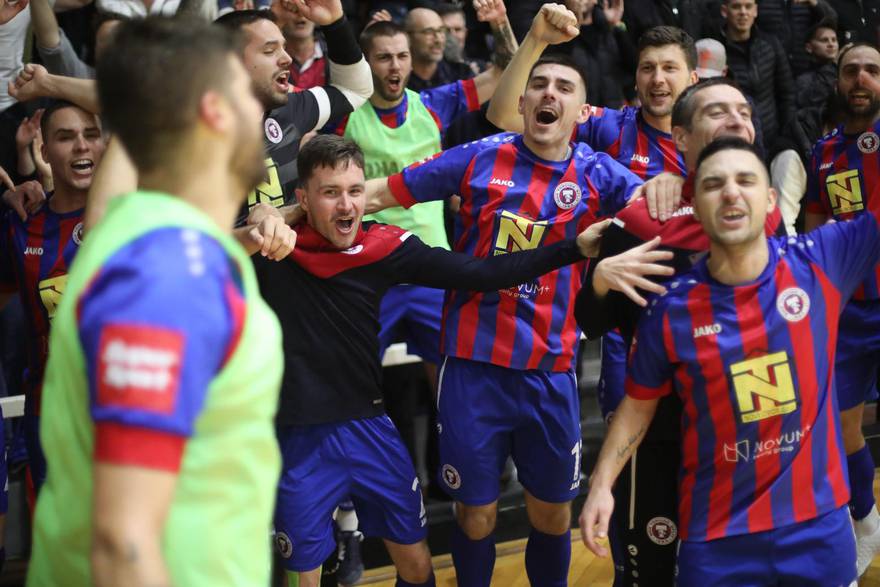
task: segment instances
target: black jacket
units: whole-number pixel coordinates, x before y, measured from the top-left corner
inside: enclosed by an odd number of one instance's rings
[[[647,30],[656,26],[663,25],[675,26],[684,30],[693,37],[695,41],[701,38],[706,32],[714,29],[720,15],[710,13],[704,0],[625,0],[624,21],[633,43],[637,44],[640,36]]]
[[[836,19],[837,15],[835,11],[826,0],[818,0],[816,6],[812,6],[801,4],[793,4],[792,0],[758,0],[758,10],[757,25],[764,32],[777,38],[782,44],[788,56],[792,71],[795,77],[809,68],[809,56],[805,50],[806,36],[809,29],[823,19]]]
[[[842,48],[846,43],[861,41],[868,42],[876,45],[878,41],[878,26],[880,26],[880,0],[830,0],[832,7],[836,10],[838,18],[838,28],[839,44]]]
[[[794,96],[794,83],[786,54],[779,40],[754,28],[750,38],[746,43],[730,42],[722,32],[717,38],[725,45],[729,74],[737,83],[745,93],[753,98],[763,131],[768,151],[773,151],[773,142],[780,129],[792,119],[795,113]]]
[[[796,91],[795,103],[798,109],[823,106],[830,95],[834,93],[837,79],[837,66],[833,61],[821,64],[812,61],[811,68],[797,77],[795,81]]]

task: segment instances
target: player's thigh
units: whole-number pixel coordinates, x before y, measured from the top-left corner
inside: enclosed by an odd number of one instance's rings
[[[677,587],[766,587],[777,584],[777,579],[774,575],[771,553],[772,540],[768,531],[756,534],[736,536],[704,542],[681,542],[678,549],[676,583]]]
[[[577,495],[581,474],[581,438],[578,391],[574,371],[558,372],[532,371],[519,371],[517,385],[519,396],[519,421],[514,431],[512,452],[519,480],[532,496],[545,502],[560,503],[571,501]]]
[[[349,472],[342,457],[334,425],[323,425],[306,427],[289,427],[279,431],[279,440],[282,456],[282,471],[280,479],[274,519],[275,533],[275,545],[288,571],[308,571],[318,568],[336,547],[333,528],[332,513],[339,503],[347,497],[349,488]]]
[[[856,543],[848,510],[845,506],[811,520],[778,530],[774,555],[781,580],[780,585],[787,587],[819,587],[831,585],[848,585],[857,579],[856,557]]]
[[[441,487],[457,501],[470,505],[484,505],[496,501],[500,493],[499,478],[511,449],[510,439],[517,420],[517,404],[509,370],[486,363],[445,356],[438,377],[438,433],[441,468],[439,474]]]
[[[646,577],[652,577],[652,583],[660,586],[673,584],[678,540],[677,513],[677,481],[679,457],[677,444],[664,444],[642,443],[622,471],[614,488],[615,506],[611,522],[611,538],[612,554],[615,564],[615,585],[634,585],[643,584]]]
[[[361,531],[370,536],[377,536],[402,544],[412,544],[425,539],[427,519],[418,479],[408,452],[391,420],[386,415],[347,422],[342,434],[351,477],[351,496],[357,512]]]

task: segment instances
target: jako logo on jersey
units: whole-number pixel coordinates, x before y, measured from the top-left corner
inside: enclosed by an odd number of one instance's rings
[[[721,324],[715,323],[707,325],[695,327],[693,337],[696,338],[704,336],[713,335],[719,334],[722,330]]]
[[[640,163],[644,165],[648,165],[650,162],[650,157],[637,154],[634,153],[631,158],[631,161],[634,161]]]
[[[581,189],[579,185],[573,182],[563,182],[557,186],[554,192],[554,200],[559,208],[566,210],[573,208],[581,201],[582,195]]]
[[[446,485],[452,489],[458,489],[461,485],[461,479],[459,473],[452,465],[444,464],[441,470],[441,475]]]
[[[857,140],[857,144],[860,151],[865,154],[871,154],[877,151],[880,146],[880,138],[876,133],[868,131],[862,134]]]
[[[274,144],[279,144],[283,138],[283,133],[280,125],[274,118],[267,118],[264,124],[265,135],[268,140]]]
[[[797,322],[801,320],[808,314],[810,307],[810,299],[807,293],[803,289],[796,287],[786,289],[779,294],[776,301],[777,310],[784,319],[790,322]]]
[[[677,217],[686,216],[693,216],[694,210],[692,206],[682,206],[673,212],[672,216],[673,218]]]
[[[864,207],[859,175],[858,170],[848,170],[836,174],[830,175],[826,178],[826,189],[832,209],[835,214],[840,214],[862,210]]]
[[[98,404],[103,406],[112,405],[168,414],[173,412],[180,381],[181,360],[184,344],[184,336],[177,331],[165,328],[130,324],[110,324],[101,331],[98,354]]]
[[[677,538],[677,526],[671,519],[660,516],[651,519],[647,524],[646,531],[649,538],[654,543],[662,546],[670,544]]]
[[[489,185],[498,185],[510,188],[514,188],[515,184],[512,180],[505,180],[493,177],[490,180]]]
[[[819,167],[819,171],[829,169],[833,167],[833,162],[825,162],[827,163],[822,163]]]
[[[279,553],[283,558],[288,559],[291,557],[293,548],[291,540],[285,532],[277,532],[275,538],[275,544]]]
[[[25,252],[24,250],[24,255],[34,255],[41,256],[43,253],[43,248],[41,247],[26,247]]]
[[[730,369],[742,422],[748,423],[791,412],[797,409],[797,397],[792,378],[786,351],[774,353],[731,364]]]
[[[507,253],[534,249],[539,246],[548,226],[548,221],[535,221],[525,218],[504,210],[501,215],[494,250],[494,256]]]

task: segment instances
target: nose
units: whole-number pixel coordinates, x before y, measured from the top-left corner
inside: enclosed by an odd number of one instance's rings
[[[281,53],[279,57],[278,64],[279,68],[284,69],[288,69],[292,63],[292,59],[286,51],[282,49]]]
[[[85,138],[82,134],[77,134],[74,144],[74,151],[84,151],[88,149],[88,144]]]
[[[349,213],[352,209],[352,199],[350,193],[346,190],[337,201],[337,210],[341,213]]]

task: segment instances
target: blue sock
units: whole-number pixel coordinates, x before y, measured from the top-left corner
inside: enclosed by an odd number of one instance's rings
[[[397,575],[396,580],[395,587],[435,587],[435,578],[433,572],[426,582],[420,583],[412,583],[408,582],[401,578],[399,574]]]
[[[869,514],[875,503],[873,491],[873,483],[875,466],[867,444],[853,454],[847,456],[847,462],[851,496],[849,505],[852,516],[855,520],[861,520]]]
[[[455,567],[458,584],[467,587],[489,587],[494,568],[496,553],[495,548],[494,533],[480,540],[470,540],[456,522],[453,529],[451,544],[452,559]]]
[[[552,535],[539,532],[533,528],[528,539],[525,556],[525,564],[528,577],[533,587],[566,587],[571,555],[571,536],[569,531],[562,535]]]

